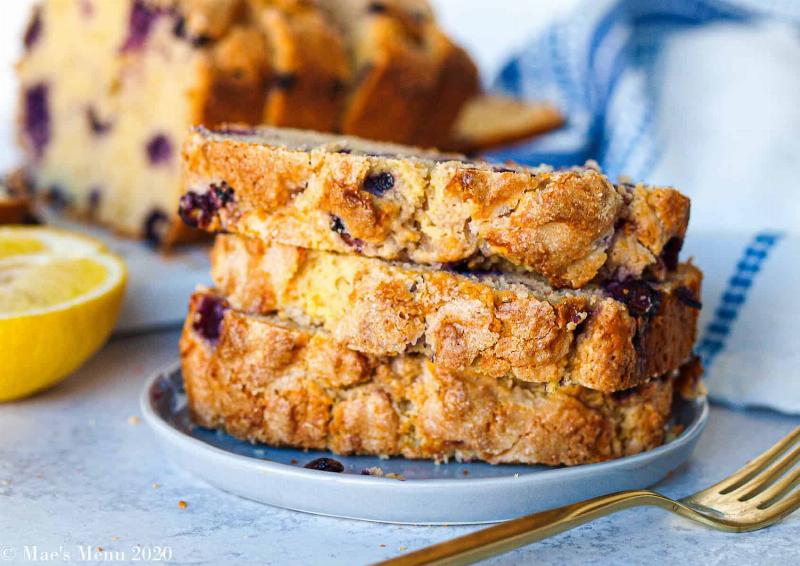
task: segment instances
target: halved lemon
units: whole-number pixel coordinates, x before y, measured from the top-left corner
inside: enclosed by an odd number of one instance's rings
[[[116,323],[122,304],[127,273],[124,263],[100,242],[88,237],[52,228],[12,226],[0,228],[0,402],[22,397],[51,386],[74,371],[105,343]]]

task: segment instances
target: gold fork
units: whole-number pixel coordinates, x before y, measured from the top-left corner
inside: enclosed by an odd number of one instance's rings
[[[800,459],[800,426],[780,442],[727,478],[708,488],[678,500],[674,500],[650,490],[631,490],[598,497],[563,507],[534,514],[513,520],[383,562],[375,566],[455,565],[470,564],[514,549],[570,529],[617,511],[638,506],[653,505],[714,528],[730,532],[746,532],[764,528],[780,520],[800,507],[800,490],[793,489],[800,484],[800,467],[792,469]]]

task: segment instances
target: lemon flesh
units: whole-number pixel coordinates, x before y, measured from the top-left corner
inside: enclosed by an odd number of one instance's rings
[[[0,380],[0,401],[15,399],[51,386],[71,373],[89,358],[107,339],[116,323],[122,302],[127,273],[124,264],[98,241],[82,236],[50,228],[0,227]]]

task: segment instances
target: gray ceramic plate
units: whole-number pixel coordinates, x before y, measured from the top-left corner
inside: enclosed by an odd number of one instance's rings
[[[428,461],[397,459],[382,460],[376,457],[343,457],[327,453],[261,446],[239,441],[223,433],[194,426],[189,418],[180,370],[175,368],[152,377],[147,383],[141,398],[143,414],[174,461],[216,487],[240,496],[279,507],[325,515],[394,523],[438,524],[479,523],[504,520],[620,490],[643,488],[658,482],[688,458],[705,426],[708,416],[706,400],[677,402],[674,420],[685,427],[684,432],[670,443],[645,453],[609,462],[565,468],[509,465],[494,466],[482,463],[454,463],[438,465]],[[322,456],[333,457],[345,466],[344,474],[305,469],[303,464]],[[378,465],[387,473],[401,474],[407,481],[362,475],[361,470]]]

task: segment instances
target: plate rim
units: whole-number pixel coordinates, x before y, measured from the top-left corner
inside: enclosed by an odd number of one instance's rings
[[[510,481],[519,482],[532,481],[541,482],[549,475],[579,479],[583,476],[594,475],[598,469],[609,472],[620,468],[647,462],[665,452],[678,450],[685,445],[694,442],[707,425],[710,411],[707,396],[687,401],[699,406],[698,416],[677,438],[653,449],[633,455],[594,463],[543,469],[535,473],[492,477],[470,478],[437,478],[419,479],[409,478],[400,482],[392,478],[351,474],[335,474],[234,453],[214,446],[181,431],[172,426],[157,413],[150,400],[150,391],[160,378],[182,371],[180,362],[174,362],[149,376],[146,380],[140,396],[140,406],[144,418],[150,427],[157,431],[164,432],[176,441],[190,444],[194,448],[205,451],[212,455],[224,458],[241,465],[255,467],[260,471],[300,477],[308,480],[374,486],[379,482],[393,485],[408,484],[421,489],[438,489],[457,486],[463,488],[470,485],[483,486],[501,485]]]

